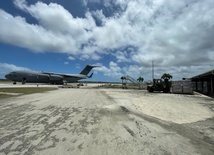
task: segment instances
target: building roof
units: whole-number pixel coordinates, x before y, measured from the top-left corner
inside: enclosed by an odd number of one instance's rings
[[[208,71],[204,73],[198,75],[191,78],[194,82],[194,80],[202,79],[213,78],[214,76],[214,70],[209,70],[211,71]]]

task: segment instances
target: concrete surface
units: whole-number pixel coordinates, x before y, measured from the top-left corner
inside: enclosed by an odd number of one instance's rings
[[[116,155],[120,154],[141,155],[153,154],[162,155],[170,154],[175,155],[198,155],[213,155],[214,151],[214,100],[210,98],[200,95],[189,95],[150,93],[142,90],[98,89],[89,89],[87,87],[77,89],[73,88],[69,89],[60,89],[49,92],[18,96],[0,100],[0,154],[27,154],[43,154],[86,155]]]

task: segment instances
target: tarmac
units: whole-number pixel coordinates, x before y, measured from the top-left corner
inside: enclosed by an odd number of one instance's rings
[[[136,90],[112,89],[96,88],[97,84],[89,84],[79,88],[60,88],[56,90],[40,93],[25,95],[18,95],[8,98],[0,99],[0,154],[10,155],[15,154],[33,154],[44,155],[48,154],[79,155],[118,155],[122,154],[133,155],[170,155],[213,155],[214,151],[214,99],[199,94],[191,95],[174,94],[150,93],[144,90]],[[15,86],[8,84],[1,84],[0,88],[4,87],[21,87],[22,85]],[[52,85],[42,85],[42,87],[57,87]],[[24,87],[32,87],[32,85],[24,85]]]

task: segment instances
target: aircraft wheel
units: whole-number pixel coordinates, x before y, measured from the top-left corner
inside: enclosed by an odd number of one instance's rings
[[[16,82],[12,83],[15,85],[16,85]]]
[[[24,77],[22,81],[22,84],[25,84],[26,82],[26,78]]]

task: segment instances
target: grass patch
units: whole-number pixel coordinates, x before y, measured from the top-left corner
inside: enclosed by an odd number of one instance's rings
[[[0,84],[10,84],[14,82],[4,79],[0,79]]]
[[[7,98],[8,97],[12,97],[14,95],[1,94],[0,95],[0,99]]]
[[[38,93],[48,91],[55,90],[58,88],[54,88],[42,87],[43,88],[39,87],[29,87],[25,88],[0,88],[0,92],[15,93],[30,94],[34,93]]]

